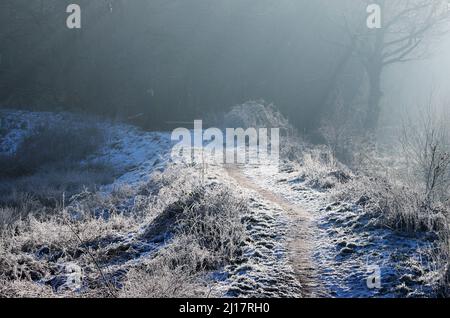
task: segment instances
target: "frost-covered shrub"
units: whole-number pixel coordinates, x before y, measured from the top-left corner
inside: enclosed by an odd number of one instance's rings
[[[207,267],[215,267],[225,263],[232,262],[238,258],[241,254],[242,244],[246,239],[245,229],[242,219],[248,212],[246,203],[232,194],[231,190],[218,185],[208,185],[195,187],[191,192],[185,194],[176,201],[167,206],[161,214],[156,217],[146,230],[145,237],[152,238],[163,236],[167,233],[171,233],[176,236],[181,235],[188,236],[194,239],[199,246],[209,251],[213,257]]]
[[[242,245],[246,238],[245,229],[242,219],[248,212],[248,208],[245,202],[233,195],[229,189],[217,185],[208,187],[198,188],[193,192],[187,202],[193,202],[186,205],[182,213],[177,216],[176,226],[177,232],[194,237],[200,246],[205,248],[215,256],[217,265],[219,265],[225,262],[234,262],[241,254]]]
[[[430,203],[434,201],[448,201],[450,194],[450,131],[448,123],[449,119],[448,113],[435,110],[433,105],[428,107],[421,119],[416,121],[420,123],[407,122],[403,124],[402,133],[399,139],[401,154],[404,163],[405,171],[405,178],[421,187],[427,198]]]
[[[31,297],[66,297],[101,296],[112,296],[106,289],[96,262],[107,264],[123,256],[113,253],[114,249],[121,249],[113,246],[120,234],[135,230],[140,225],[136,219],[120,214],[111,214],[108,219],[100,218],[92,214],[88,205],[76,204],[72,201],[73,205],[64,209],[60,207],[52,209],[36,204],[28,214],[21,218],[14,217],[9,223],[7,227],[0,228],[0,297],[18,297],[24,293]],[[70,291],[62,291],[57,288],[58,280],[65,279],[61,270],[63,265],[72,262],[85,269],[87,289],[75,294]],[[91,196],[87,200],[94,206],[96,200],[98,208],[102,209],[101,201]],[[28,291],[16,289],[13,286],[26,286],[30,286]],[[21,212],[18,208],[15,212]],[[79,215],[83,217],[73,218]]]
[[[279,111],[275,105],[266,103],[267,102],[261,100],[259,101],[249,101],[243,104],[234,106],[224,117],[222,128],[242,128],[246,129],[251,127],[256,129],[261,128],[280,128],[280,158],[291,161],[295,161],[300,159],[305,148],[305,143],[296,130],[289,122],[289,120]]]
[[[225,116],[225,122],[224,120],[225,127],[236,128],[247,128],[251,127],[256,128],[278,128],[286,130],[292,130],[293,128],[289,123],[289,122],[279,111],[273,104],[269,104],[264,101],[249,101],[243,104],[234,106]]]
[[[436,288],[436,292],[445,294],[450,282],[447,275],[449,259],[449,238],[450,233],[448,219],[450,212],[450,207],[448,203],[448,189],[445,178],[448,173],[448,157],[438,141],[438,133],[428,125],[424,132],[414,131],[403,135],[399,147],[402,151],[390,148],[382,150],[372,147],[360,148],[361,152],[355,154],[353,158],[359,158],[357,164],[353,165],[354,177],[348,183],[339,185],[334,191],[335,199],[354,203],[362,208],[366,216],[370,218],[369,226],[387,228],[404,235],[426,238],[430,243],[430,248],[425,251],[426,255],[433,254],[430,263],[430,274],[423,278],[427,284]]]
[[[141,239],[152,242],[165,242],[164,247],[157,252],[155,256],[129,271],[123,283],[123,288],[119,293],[119,297],[208,297],[212,292],[204,279],[207,272],[239,260],[242,253],[242,249],[247,237],[243,220],[248,212],[247,204],[236,196],[232,190],[218,184],[205,184],[200,181],[191,167],[181,167],[176,165],[170,167],[164,172],[155,174],[153,180],[145,187],[141,191],[157,197],[152,206],[159,210],[157,214],[146,218],[147,225]]]

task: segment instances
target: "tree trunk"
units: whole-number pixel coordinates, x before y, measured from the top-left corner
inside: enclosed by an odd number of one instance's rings
[[[324,94],[320,97],[315,107],[316,113],[311,120],[310,124],[312,129],[316,129],[319,128],[321,120],[324,118],[324,111],[329,107],[334,105],[330,105],[331,101],[330,100],[333,95],[336,91],[337,85],[339,81],[339,78],[346,67],[349,61],[352,56],[354,48],[352,43],[347,49],[337,63],[329,79],[328,80],[324,90]]]
[[[368,70],[369,83],[369,87],[368,108],[366,116],[365,125],[369,133],[373,133],[377,128],[380,115],[380,103],[383,95],[381,89],[381,75],[382,67],[377,64],[371,66]]]

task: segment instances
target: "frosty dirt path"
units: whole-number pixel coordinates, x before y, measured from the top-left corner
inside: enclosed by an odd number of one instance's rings
[[[281,196],[260,186],[247,177],[239,167],[235,165],[227,165],[225,168],[228,174],[242,187],[248,190],[256,192],[268,201],[281,208],[289,219],[289,226],[287,238],[287,247],[289,259],[292,267],[299,282],[302,286],[303,295],[307,297],[317,297],[323,294],[323,289],[320,285],[318,276],[312,261],[313,243],[314,237],[313,233],[314,225],[312,215],[300,206],[293,204]]]

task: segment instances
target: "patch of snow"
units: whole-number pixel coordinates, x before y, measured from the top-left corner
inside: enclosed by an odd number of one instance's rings
[[[120,124],[122,125],[111,125],[105,126],[105,130],[108,134],[108,142],[99,152],[87,161],[95,163],[103,163],[122,173],[113,184],[102,187],[101,190],[108,192],[120,187],[125,186],[135,188],[149,181],[150,174],[157,170],[163,170],[170,158],[170,151],[172,144],[169,133],[161,132],[144,132],[132,126]]]
[[[109,192],[123,186],[135,188],[141,184],[147,182],[151,173],[156,170],[162,170],[170,159],[170,151],[172,144],[169,132],[146,132],[134,126],[121,123],[115,123],[110,121],[97,119],[69,113],[37,112],[10,110],[0,110],[1,122],[0,133],[0,153],[7,154],[13,154],[25,138],[30,135],[39,127],[44,125],[48,127],[59,125],[67,125],[75,130],[86,126],[90,127],[94,126],[102,130],[106,138],[106,142],[97,153],[92,155],[80,164],[87,164],[96,163],[108,165],[118,176],[113,184],[103,186],[100,191]]]

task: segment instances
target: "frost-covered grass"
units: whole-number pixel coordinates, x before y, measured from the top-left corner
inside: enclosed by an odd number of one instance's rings
[[[114,171],[105,165],[82,163],[82,160],[96,152],[104,143],[103,132],[94,125],[85,125],[81,127],[75,127],[63,122],[52,122],[44,119],[40,124],[28,129],[23,125],[23,132],[20,137],[15,135],[17,144],[8,151],[0,153],[0,208],[3,212],[0,216],[0,228],[6,227],[32,212],[36,215],[52,213],[53,209],[62,205],[63,196],[71,196],[86,189],[93,190],[99,186],[113,181]],[[16,127],[13,120],[9,131],[5,129],[4,135],[12,135]],[[8,141],[6,137],[2,144]]]
[[[0,297],[176,297],[212,295],[211,282],[207,277],[209,272],[234,262],[240,257],[241,244],[246,238],[242,219],[246,213],[246,203],[223,184],[204,183],[194,167],[174,164],[168,167],[164,154],[169,145],[163,133],[145,133],[125,125],[99,124],[95,131],[81,131],[82,138],[74,137],[80,129],[69,117],[64,120],[51,114],[21,113],[8,115],[10,130],[1,132],[7,137],[2,141],[3,153],[9,165],[16,165],[18,169],[5,170],[5,178],[1,179],[0,216]],[[72,283],[73,268],[81,268],[80,282]],[[36,128],[41,119],[53,118],[47,128]],[[94,142],[99,129],[106,134],[100,143]],[[32,158],[33,152],[38,152],[37,158]],[[60,128],[61,119],[65,126]]]
[[[247,205],[230,190],[219,185],[195,187],[191,192],[182,194],[176,201],[169,205],[149,224],[145,228],[143,235],[146,239],[161,240],[165,237],[170,237],[165,246],[152,257],[133,269],[127,274],[123,289],[120,293],[120,297],[203,297],[211,295],[211,281],[207,282],[206,277],[208,272],[219,269],[223,266],[235,263],[240,257],[242,253],[242,246],[246,239],[245,227],[242,220],[247,214]]]
[[[20,208],[26,209],[21,220],[11,220],[7,228],[2,229],[0,240],[0,291],[2,296],[21,296],[20,286],[31,285],[24,296],[81,297],[85,296],[160,297],[208,296],[211,292],[205,277],[208,272],[233,262],[239,258],[241,246],[246,237],[242,220],[246,213],[246,204],[221,185],[207,185],[180,183],[178,187],[173,187],[176,181],[166,185],[160,181],[166,180],[160,172],[146,185],[139,189],[140,195],[126,191],[115,191],[109,194],[85,192],[67,199],[64,205],[52,208],[44,206],[30,198],[21,198],[23,207],[19,207],[10,214],[21,213]],[[68,278],[67,265],[74,263],[83,269],[83,281],[79,288],[71,289],[65,287]],[[181,180],[193,173],[188,167],[177,167],[178,175]],[[174,178],[170,168],[167,178]]]
[[[375,228],[386,229],[403,236],[411,238],[420,238],[429,242],[429,247],[422,247],[423,258],[428,260],[426,275],[422,276],[424,283],[431,285],[437,294],[446,294],[450,282],[447,275],[449,260],[448,256],[450,232],[448,221],[450,210],[448,199],[443,201],[436,197],[432,200],[418,178],[402,174],[404,167],[392,156],[387,161],[385,156],[383,160],[372,158],[370,165],[359,170],[349,182],[341,185],[334,190],[333,196],[336,201],[349,202],[362,209],[370,219],[370,226]]]
[[[12,208],[16,208],[24,203],[25,198],[29,197],[45,206],[54,207],[61,204],[64,196],[69,197],[86,189],[94,190],[103,184],[107,184],[113,181],[112,171],[104,166],[93,166],[82,167],[76,166],[64,168],[50,167],[42,169],[31,175],[14,178],[3,179],[0,183],[0,205]]]
[[[309,212],[313,221],[313,261],[316,266],[326,294],[339,297],[432,297],[437,295],[445,264],[445,253],[438,249],[440,242],[434,232],[428,231],[410,233],[387,226],[384,222],[382,213],[368,205],[364,205],[364,198],[359,202],[360,196],[354,196],[355,191],[363,191],[364,184],[357,184],[361,177],[352,172],[351,179],[344,182],[332,179],[333,188],[314,187],[310,182],[315,173],[311,172],[308,177],[307,172],[312,170],[326,174],[330,171],[336,171],[336,166],[329,170],[326,166],[307,169],[308,165],[302,166],[291,163],[283,165],[275,179],[272,172],[262,167],[245,167],[245,174],[269,191],[279,194],[294,205]],[[367,270],[368,264],[381,266],[382,289],[370,289],[366,286]]]
[[[330,150],[326,147],[311,147],[303,151],[301,156],[297,162],[298,166],[297,169],[301,174],[299,178],[306,182],[307,185],[320,191],[334,188],[337,184],[346,183],[352,178],[352,174],[350,170],[343,165],[337,160],[335,158]]]
[[[412,235],[422,232],[444,233],[447,227],[446,214],[446,207],[438,203],[434,204],[427,202],[422,192],[418,191],[414,186],[399,183],[389,178],[360,176],[339,190],[336,197],[342,200],[352,201],[356,203],[380,218],[380,224],[388,227],[394,230]]]
[[[326,232],[321,239],[330,240],[326,245],[332,246],[320,255],[319,263],[326,263],[325,267],[334,267],[336,277],[341,277],[339,283],[331,284],[337,294],[347,297],[352,295],[351,288],[360,288],[365,269],[362,265],[360,273],[352,272],[352,266],[361,266],[364,259],[372,258],[386,263],[384,275],[390,280],[387,284],[392,290],[382,290],[379,294],[365,290],[354,290],[353,295],[428,296],[445,294],[449,285],[449,229],[448,218],[450,214],[449,197],[450,181],[448,169],[450,162],[448,143],[448,126],[427,117],[422,126],[408,127],[396,148],[404,151],[386,152],[377,148],[371,139],[358,143],[350,140],[351,158],[350,167],[345,166],[335,158],[336,152],[328,147],[309,145],[296,136],[295,131],[287,129],[289,133],[281,138],[283,167],[274,181],[272,172],[266,173],[264,167],[248,170],[248,175],[272,190],[301,205],[312,205],[320,214],[316,217]],[[229,118],[244,118],[237,123],[273,127],[272,122],[281,127],[289,127],[289,123],[270,106],[252,102],[235,107]],[[334,250],[338,251],[336,257],[346,264],[341,269],[332,257]],[[321,197],[330,200],[328,204],[318,201],[317,193]],[[314,201],[326,206],[319,207],[313,205]]]
[[[29,157],[50,138],[55,146],[43,152],[25,173],[11,173],[0,181],[0,296],[15,297],[204,297],[212,296],[295,297],[303,294],[289,261],[286,237],[292,225],[282,207],[230,178],[222,167],[186,165],[168,160],[170,145],[167,133],[141,131],[128,125],[96,122],[92,139],[87,138],[90,128],[75,126],[82,131],[86,129],[86,138],[74,138],[70,147],[64,143],[71,130],[55,130],[59,123],[75,122],[69,117],[52,114],[22,113],[7,116],[13,124],[0,132],[4,137],[0,145],[0,151],[9,158]],[[445,292],[448,282],[448,202],[430,201],[423,188],[413,182],[405,182],[397,171],[386,168],[385,161],[376,160],[353,171],[336,160],[329,148],[308,145],[296,137],[286,120],[270,106],[256,103],[247,103],[234,109],[231,114],[244,120],[237,126],[283,126],[290,132],[282,137],[282,164],[279,172],[264,167],[241,167],[243,173],[261,187],[284,198],[294,206],[312,210],[313,237],[315,261],[331,295],[346,296],[427,296]],[[377,263],[387,261],[382,269],[386,287],[393,290],[368,291],[364,284],[367,258]],[[83,280],[79,286],[70,285],[71,269],[75,265],[81,267]],[[51,130],[39,129],[40,120],[49,120]],[[247,118],[248,110],[259,115],[257,119]],[[103,136],[97,140],[95,130]]]
[[[122,288],[119,293],[119,297],[128,298],[162,298],[185,297],[202,297],[213,296],[206,280],[205,281],[203,264],[210,261],[211,257],[209,251],[199,245],[194,237],[181,235],[176,237],[163,249],[154,257],[131,269],[127,274]]]
[[[245,239],[245,233],[244,226],[241,220],[248,213],[245,201],[237,198],[230,190],[219,185],[198,186],[187,194],[168,206],[146,230],[145,235],[153,237],[162,233],[172,232],[176,235],[181,235],[193,238],[196,243],[201,247],[209,251],[212,257],[211,262],[201,265],[209,268],[214,268],[221,266],[225,263],[233,262],[241,253],[241,244]]]

